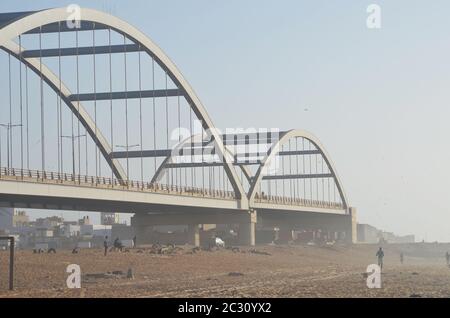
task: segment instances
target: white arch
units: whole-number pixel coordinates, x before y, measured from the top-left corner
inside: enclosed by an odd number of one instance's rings
[[[199,139],[199,142],[203,142],[202,134],[196,134],[185,139],[178,143],[171,153],[164,160],[158,168],[153,177],[151,181],[152,183],[157,182],[161,180],[166,169],[166,165],[173,162],[173,158],[172,153],[178,153],[180,149],[182,149],[187,143],[191,142],[195,142],[196,139]],[[251,173],[247,167],[243,165],[239,165],[242,171],[249,183],[251,182]],[[232,156],[233,154],[229,148],[225,146],[226,153]]]
[[[348,209],[348,202],[340,180],[337,173],[334,165],[324,147],[316,137],[310,133],[303,130],[294,129],[282,134],[278,141],[271,146],[268,156],[266,155],[256,173],[250,188],[248,195],[250,206],[254,204],[258,187],[262,180],[263,175],[265,175],[272,160],[278,153],[283,145],[287,143],[291,139],[297,137],[305,138],[314,144],[318,151],[319,150],[331,173],[335,182],[345,209]]]
[[[112,151],[111,147],[99,129],[95,127],[95,123],[83,106],[81,102],[77,104],[68,98],[72,94],[68,88],[63,82],[59,83],[59,79],[43,62],[40,66],[40,61],[35,58],[28,58],[26,59],[20,59],[23,63],[29,67],[32,71],[38,75],[42,75],[43,80],[58,94],[61,94],[61,98],[65,103],[78,118],[96,144],[107,162],[113,170],[114,174],[118,179],[123,181],[127,179],[126,173],[117,159],[111,159],[110,154]],[[11,54],[18,59],[20,54],[24,49],[12,41],[10,40],[2,43],[2,48],[7,52]],[[61,84],[61,90],[59,87]]]
[[[141,44],[143,49],[154,58],[157,63],[165,70],[176,85],[183,90],[185,97],[195,114],[202,120],[203,128],[213,137],[216,148],[223,159],[225,170],[237,197],[240,199],[242,208],[248,208],[248,202],[244,189],[234,169],[227,156],[223,155],[225,152],[223,143],[203,105],[191,87],[174,64],[163,51],[144,34],[137,29],[126,22],[120,19],[105,13],[91,9],[81,8],[80,12],[82,21],[89,21],[105,25],[110,27],[116,31],[125,35],[130,39]],[[0,29],[0,46],[7,45],[9,41],[20,35],[43,25],[69,20],[70,13],[66,12],[66,8],[55,8],[31,13],[11,22]]]

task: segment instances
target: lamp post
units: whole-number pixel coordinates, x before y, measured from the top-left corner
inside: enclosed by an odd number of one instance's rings
[[[129,177],[129,160],[128,153],[129,149],[134,148],[140,146],[140,144],[136,144],[132,145],[116,145],[116,147],[125,149],[127,153],[126,162],[127,160],[127,185],[128,187]]]
[[[87,137],[86,136],[85,134],[81,135],[71,136],[64,135],[60,137],[64,138],[68,138],[71,139],[72,143],[72,154],[73,172],[73,177],[75,178],[76,171],[75,170],[75,148],[74,143],[75,139],[83,137]]]

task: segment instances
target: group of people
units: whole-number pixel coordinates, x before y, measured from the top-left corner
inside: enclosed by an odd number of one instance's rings
[[[119,249],[121,252],[123,248],[124,247],[119,238],[118,237],[114,240],[113,244],[113,248],[115,249]],[[105,236],[104,245],[104,254],[106,257],[108,250],[108,236]],[[136,241],[137,239],[135,235],[132,240],[133,242],[133,247],[136,247]]]

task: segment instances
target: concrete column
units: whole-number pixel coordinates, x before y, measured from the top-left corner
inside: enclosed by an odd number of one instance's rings
[[[238,235],[238,237],[239,245],[254,246],[255,244],[255,231],[256,223],[251,222],[243,224],[239,224]]]
[[[256,226],[257,216],[256,211],[249,211],[249,215],[248,222],[241,223],[239,224],[238,235],[238,240],[240,245],[253,246],[255,246],[256,236]]]
[[[349,210],[349,212],[351,216],[351,231],[350,235],[351,239],[351,243],[357,243],[357,211],[355,207],[350,207]]]
[[[188,243],[197,247],[201,246],[200,245],[200,225],[198,224],[194,224],[196,225],[188,225]]]

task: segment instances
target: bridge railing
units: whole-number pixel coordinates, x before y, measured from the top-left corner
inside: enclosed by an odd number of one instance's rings
[[[289,197],[279,196],[260,194],[256,194],[255,198],[255,202],[262,203],[280,204],[287,205],[293,205],[307,207],[315,207],[331,209],[340,209],[338,210],[344,209],[343,203],[336,202],[317,200],[298,198],[293,198]]]
[[[192,196],[207,197],[219,199],[235,200],[236,198],[233,191],[213,190],[198,188],[147,182],[119,180],[114,178],[100,177],[43,171],[11,168],[0,168],[0,179],[19,180],[27,182],[73,184],[80,186],[117,189],[124,190],[171,194],[186,196]],[[259,203],[264,203],[288,205],[334,209],[344,209],[341,203],[325,201],[269,195],[261,194],[255,195],[255,201]]]
[[[234,192],[221,190],[207,189],[174,185],[169,185],[157,183],[143,182],[131,180],[119,180],[114,178],[100,177],[53,172],[11,168],[0,168],[0,179],[19,180],[26,182],[53,183],[68,184],[74,184],[79,186],[83,186],[103,188],[110,188],[124,190],[149,192],[193,196],[208,197],[220,199],[235,200],[236,198]]]

